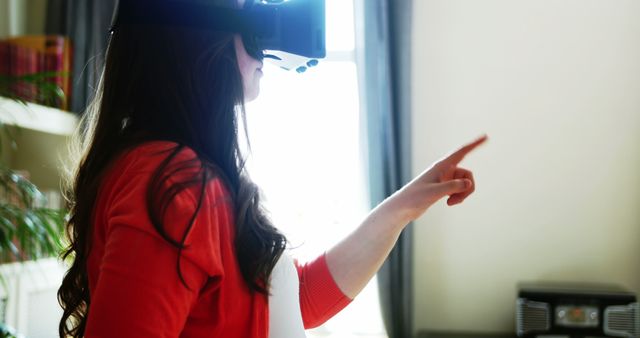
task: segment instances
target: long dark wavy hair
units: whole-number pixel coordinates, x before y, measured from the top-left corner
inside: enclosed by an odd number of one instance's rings
[[[160,215],[177,192],[195,185],[204,190],[207,182],[215,178],[221,179],[230,195],[235,215],[235,245],[237,260],[244,279],[251,291],[268,295],[270,274],[286,246],[286,238],[275,229],[261,207],[258,188],[246,174],[238,139],[238,116],[245,125],[243,82],[236,58],[233,34],[176,27],[122,25],[112,33],[107,50],[105,68],[94,99],[82,118],[72,152],[77,158],[68,173],[66,197],[70,204],[70,215],[67,225],[68,247],[61,253],[62,259],[73,261],[58,291],[58,299],[64,311],[58,328],[60,337],[83,337],[91,303],[88,284],[87,261],[91,249],[92,215],[102,178],[112,162],[127,149],[151,140],[165,140],[175,142],[177,146],[154,172],[147,190],[147,212],[157,232],[180,252],[195,215],[180,239],[170,238]],[[191,148],[198,157],[191,163],[180,167],[198,167],[198,174],[165,190],[163,197],[153,196],[169,176],[167,165],[185,146]],[[235,0],[220,0],[225,6],[236,7]],[[182,279],[179,254],[176,272]],[[202,203],[202,193],[198,205]]]

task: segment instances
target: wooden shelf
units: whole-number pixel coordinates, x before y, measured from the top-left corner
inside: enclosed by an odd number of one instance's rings
[[[54,108],[48,107],[33,103],[27,103],[26,105],[4,97],[0,97],[0,120],[2,123],[14,125],[27,129],[56,135],[67,136],[71,135],[74,131],[78,123],[78,117],[71,113]]]
[[[4,97],[0,97],[0,121],[11,128],[20,129],[11,136],[16,147],[11,149],[10,142],[6,142],[8,136],[4,133],[0,133],[2,150],[0,160],[12,170],[23,170],[29,172],[29,180],[37,186],[42,191],[60,191],[62,169],[67,165],[69,157],[69,146],[70,136],[74,133],[79,121],[78,117],[72,113],[32,103],[23,104]]]

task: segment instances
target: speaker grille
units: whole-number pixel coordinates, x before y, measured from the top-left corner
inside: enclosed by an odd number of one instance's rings
[[[610,306],[605,309],[604,314],[604,331],[606,335],[621,337],[627,337],[631,338],[640,337],[640,308],[639,303],[632,303],[632,304],[621,306]]]
[[[548,331],[550,328],[550,305],[547,303],[531,301],[523,298],[518,298],[516,302],[516,327],[518,336],[522,336],[531,332],[540,331]]]

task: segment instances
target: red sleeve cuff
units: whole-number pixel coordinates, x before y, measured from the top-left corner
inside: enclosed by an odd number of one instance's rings
[[[300,282],[300,305],[305,329],[316,327],[322,324],[346,307],[352,300],[343,293],[336,283],[327,265],[325,253],[314,260],[301,266],[296,263]]]

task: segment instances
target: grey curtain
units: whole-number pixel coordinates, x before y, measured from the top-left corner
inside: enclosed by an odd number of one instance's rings
[[[410,125],[411,105],[411,21],[412,0],[356,0],[357,55],[363,112],[363,119],[366,124],[367,135],[366,139],[369,183],[371,207],[374,207],[412,179],[411,170],[411,129]],[[412,336],[413,289],[412,284],[412,226],[408,225],[377,275],[382,313],[389,338],[407,338]]]
[[[72,43],[73,53],[72,82],[71,111],[82,113],[94,95],[104,63],[104,59],[108,40],[108,34],[116,0],[48,0],[46,25],[45,30],[47,34],[62,34],[70,37]]]

